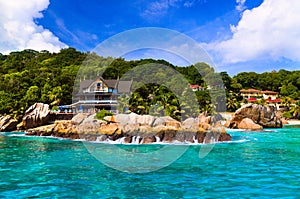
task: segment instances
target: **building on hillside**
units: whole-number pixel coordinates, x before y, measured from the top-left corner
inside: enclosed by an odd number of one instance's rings
[[[278,98],[278,92],[273,91],[269,91],[267,90],[265,91],[261,91],[263,98],[270,101],[274,101],[275,99],[275,102]]]
[[[254,89],[250,88],[252,89],[244,89],[240,90],[240,93],[244,100],[245,99],[253,101],[258,99],[257,98],[261,97],[262,95],[261,96],[261,92],[260,90]]]
[[[106,80],[101,77],[97,77],[96,79],[92,80],[85,80],[80,82],[79,92],[74,96],[73,103],[71,106],[74,113],[81,112],[86,112],[93,113],[103,109],[107,110],[114,113],[117,113],[118,99],[119,95],[125,94],[129,95],[131,92],[132,81],[114,80]]]
[[[197,84],[193,85],[190,85],[190,90],[191,88],[194,92],[197,91],[204,91],[205,89],[205,88]]]
[[[281,101],[280,97],[279,99],[278,96],[278,92],[272,91],[267,91],[269,90],[263,91],[251,88],[249,89],[244,89],[240,90],[240,93],[243,98],[244,99],[245,99],[250,103],[254,103],[261,99],[263,99],[269,104],[274,105],[278,108],[279,108]]]

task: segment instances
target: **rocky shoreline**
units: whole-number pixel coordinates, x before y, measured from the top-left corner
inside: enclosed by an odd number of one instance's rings
[[[28,129],[26,135],[45,136],[50,136],[74,139],[83,139],[89,141],[97,141],[101,142],[110,141],[117,141],[123,144],[146,144],[158,142],[169,143],[177,142],[184,143],[211,143],[227,141],[231,141],[231,136],[227,133],[223,127],[215,125],[213,126],[209,124],[209,117],[207,117],[203,114],[196,118],[189,118],[182,123],[177,121],[170,117],[156,117],[149,115],[138,115],[134,113],[129,114],[120,114],[113,116],[108,116],[101,120],[95,119],[95,114],[91,115],[83,114],[78,114],[71,120],[57,121],[53,124],[36,128]]]
[[[131,143],[138,144],[146,144],[159,142],[170,143],[176,142],[185,143],[210,143],[230,141],[232,137],[226,132],[225,128],[231,128],[252,130],[256,131],[265,128],[280,128],[285,124],[280,115],[276,112],[275,107],[269,106],[264,106],[256,104],[246,104],[235,112],[229,120],[225,121],[220,115],[210,116],[206,116],[206,113],[202,113],[196,118],[188,118],[181,122],[167,116],[161,117],[156,117],[149,115],[138,115],[134,113],[126,114],[119,114],[112,116],[108,116],[101,120],[95,119],[95,115],[80,113],[76,115],[70,120],[57,120],[50,125],[49,120],[50,111],[48,105],[40,103],[36,103],[26,111],[21,123],[9,116],[0,116],[0,131],[10,131],[17,130],[26,132],[26,135],[37,136],[51,136],[72,139],[83,139],[89,141],[97,141],[101,142],[116,141],[123,144]]]

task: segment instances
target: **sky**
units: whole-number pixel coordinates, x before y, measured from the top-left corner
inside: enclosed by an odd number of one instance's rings
[[[98,45],[114,36],[135,28],[154,27],[163,28],[179,32],[192,39],[200,45],[212,59],[217,71],[225,71],[232,75],[245,71],[263,72],[282,69],[291,70],[299,70],[300,62],[300,6],[300,0],[282,1],[278,0],[152,0],[25,0],[0,0],[0,53],[7,54],[11,52],[25,49],[46,50],[57,53],[61,48],[73,47],[81,51],[92,51]],[[163,58],[176,65],[186,65],[185,61],[167,52],[153,51],[146,50],[127,53],[125,59],[152,58]]]

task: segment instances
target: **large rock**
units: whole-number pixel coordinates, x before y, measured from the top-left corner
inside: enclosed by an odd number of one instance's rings
[[[118,125],[115,123],[111,123],[109,124],[101,125],[101,126],[98,131],[98,133],[107,135],[120,134],[121,134],[121,130],[120,130]]]
[[[227,141],[231,139],[230,135],[223,129],[217,128],[211,128],[208,130],[200,127],[198,123],[198,118],[190,118],[186,120],[182,124],[178,121],[168,116],[160,117],[156,117],[148,115],[126,114],[120,114],[113,117],[107,117],[105,121],[96,119],[95,114],[88,116],[80,114],[76,116],[71,120],[57,121],[52,125],[42,128],[38,128],[27,130],[27,135],[49,135],[66,138],[76,139],[80,138],[89,141],[103,141],[107,140],[116,141],[120,143],[149,144],[158,141],[169,143],[178,142],[203,143],[207,143],[219,141]],[[203,126],[208,125],[207,123],[209,119],[203,117],[201,121]]]
[[[233,114],[232,119],[225,124],[226,127],[231,128],[239,128],[239,125],[243,119],[248,118],[252,120],[255,123],[263,127],[264,128],[281,128],[282,126],[281,116],[276,115],[276,107],[272,106],[264,106],[256,104],[246,104],[239,109]]]
[[[90,114],[82,113],[78,113],[78,114],[74,116],[71,120],[73,124],[78,125],[82,123],[89,115]]]
[[[255,130],[259,130],[263,129],[263,127],[255,123],[250,119],[249,118],[245,118],[238,124],[238,128],[241,129]]]
[[[99,120],[95,118],[96,114],[92,114],[82,121],[80,125],[78,125],[78,131],[79,133],[83,133],[85,134],[90,133],[95,134],[99,132],[100,130],[101,125],[106,125],[107,123],[106,121],[100,120]]]
[[[148,115],[138,115],[135,113],[131,113],[129,114],[119,114],[114,116],[114,121],[122,125],[131,124],[135,125],[136,124],[143,125],[152,126],[156,118],[154,116]]]
[[[198,122],[199,124],[204,123],[208,122],[207,121],[206,114],[208,113],[204,112],[202,113],[198,116]]]
[[[28,108],[25,113],[22,119],[22,127],[26,129],[32,128],[44,125],[48,123],[50,118],[50,112],[49,105],[47,104],[39,103],[35,103],[35,104]]]
[[[56,124],[51,124],[49,125],[44,126],[33,128],[34,129],[29,129],[28,128],[27,133],[26,135],[30,135],[45,136],[51,136],[53,133],[54,127],[55,129]]]
[[[54,134],[55,133],[65,133],[74,132],[78,133],[77,132],[76,126],[72,124],[72,121],[68,120],[58,120],[60,121],[55,121],[53,129]]]
[[[199,126],[198,119],[192,118],[188,118],[182,122],[182,128],[185,129],[197,129]]]
[[[156,118],[154,116],[148,115],[142,115],[138,117],[136,122],[141,125],[153,126],[153,124]]]
[[[11,131],[16,130],[16,128],[18,123],[19,122],[11,117],[12,116],[7,115],[3,115],[5,116],[0,116],[0,131]]]
[[[119,114],[115,115],[115,121],[120,124],[124,125],[128,124],[129,118],[129,114]]]
[[[154,127],[161,126],[166,126],[170,128],[177,129],[179,129],[181,127],[181,123],[174,119],[169,116],[165,116],[163,117],[159,117],[154,120],[156,121],[154,121],[152,126]]]

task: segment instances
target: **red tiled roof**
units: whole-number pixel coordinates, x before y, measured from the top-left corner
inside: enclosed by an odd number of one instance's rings
[[[273,99],[275,100],[270,99],[266,99],[267,102],[274,103],[280,103],[281,101],[281,99],[279,98],[277,99]]]
[[[265,90],[267,91],[262,91],[262,93],[267,94],[274,94],[274,95],[278,94],[278,92],[272,91],[271,91]]]
[[[251,88],[249,89],[243,89],[239,91],[242,93],[259,93],[262,91],[255,89]]]
[[[278,93],[278,92],[266,90],[267,91],[256,90],[258,89],[249,88],[251,89],[243,89],[239,91],[242,93],[255,93],[266,94],[277,95]]]
[[[258,100],[255,98],[248,98],[247,100],[250,102],[254,102]]]
[[[190,85],[191,90],[192,89],[196,89],[199,88],[199,85]]]

